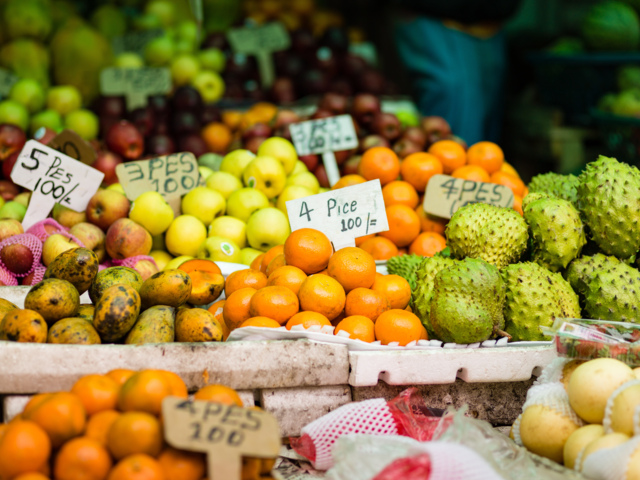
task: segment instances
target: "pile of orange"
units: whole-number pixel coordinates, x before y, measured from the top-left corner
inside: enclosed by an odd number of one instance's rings
[[[347,247],[334,252],[330,240],[319,230],[306,228],[292,232],[283,245],[277,246],[255,258],[249,270],[240,270],[229,275],[225,285],[226,299],[215,303],[208,309],[230,330],[250,326],[278,328],[285,325],[288,330],[298,325],[308,328],[312,326],[335,326],[335,333],[345,331],[353,338],[369,342],[378,340],[385,345],[395,341],[403,345],[428,337],[418,317],[408,307],[411,295],[409,283],[399,275],[382,275],[376,272],[374,257],[362,248]]]
[[[514,168],[504,160],[503,150],[496,144],[486,141],[479,142],[466,149],[454,140],[441,140],[432,144],[427,152],[418,152],[407,156],[401,161],[392,149],[384,147],[369,148],[362,156],[357,174],[345,175],[332,188],[341,188],[377,179],[381,182],[389,227],[388,231],[356,239],[356,244],[369,253],[377,260],[385,260],[399,254],[412,253],[424,256],[431,256],[447,247],[444,233],[447,220],[426,214],[423,208],[424,192],[429,181],[435,174],[446,174],[459,178],[503,185],[512,190],[515,198],[514,209],[522,214],[521,203],[528,190]]]
[[[161,414],[162,401],[166,396],[188,397],[187,387],[180,377],[172,372],[160,370],[147,370],[137,371],[118,369],[103,375],[94,374],[85,376],[76,381],[70,391],[38,394],[32,397],[21,412],[8,423],[0,425],[0,480],[121,480],[200,480],[206,478],[206,460],[204,454],[176,449],[165,444]],[[194,399],[241,406],[242,401],[236,391],[223,385],[208,385],[195,392]],[[258,479],[264,473],[268,474],[274,464],[271,460],[243,459],[243,478]]]

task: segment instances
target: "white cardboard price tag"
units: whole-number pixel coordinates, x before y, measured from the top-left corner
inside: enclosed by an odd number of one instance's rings
[[[423,206],[425,212],[441,217],[449,218],[462,206],[473,203],[486,203],[498,206],[512,208],[514,203],[514,197],[512,192],[508,187],[501,185],[456,178],[446,175],[434,175],[429,181],[426,189]]]
[[[136,108],[146,106],[147,102],[147,95],[164,94],[170,92],[172,88],[172,82],[170,70],[166,68],[143,67],[134,69],[109,67],[102,70],[100,74],[100,90],[103,95],[125,95],[128,110],[132,110]]]
[[[269,412],[205,401],[192,401],[174,397],[167,397],[163,401],[162,409],[165,438],[172,447],[193,451],[207,453],[208,475],[209,480],[241,480],[242,456],[265,458],[274,458],[278,455],[281,444],[279,426],[275,417]]]
[[[103,173],[35,140],[29,140],[23,148],[11,173],[11,178],[13,182],[33,192],[24,218],[22,223],[25,230],[47,217],[56,202],[66,207],[79,212],[85,210],[90,199],[99,188],[104,177]]]
[[[388,223],[381,189],[380,180],[376,179],[368,182],[286,202],[288,216],[292,231],[304,228],[312,228],[322,231],[332,242],[336,251],[346,246],[355,246],[355,238],[388,230]]]
[[[78,134],[71,130],[66,129],[61,132],[48,143],[48,146],[88,165],[92,165],[97,156],[95,151],[91,145],[85,140],[81,138]]]

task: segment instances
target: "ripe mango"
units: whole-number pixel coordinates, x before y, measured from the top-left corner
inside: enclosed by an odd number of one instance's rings
[[[93,304],[80,304],[77,314],[77,317],[81,318],[87,321],[92,324],[93,322],[95,307]]]
[[[134,269],[127,267],[118,266],[116,267],[110,267],[98,272],[94,280],[89,289],[89,296],[94,305],[97,304],[101,296],[106,289],[112,286],[119,285],[128,285],[139,291],[143,282],[139,273]]]
[[[137,320],[140,309],[140,297],[137,291],[129,285],[116,285],[106,289],[102,294],[95,308],[94,319],[93,325],[99,334],[103,342],[113,342],[125,336],[131,329]]]
[[[188,303],[195,305],[207,305],[213,302],[219,297],[223,290],[225,285],[225,279],[221,274],[197,270],[195,270],[188,273],[192,283],[191,293],[188,299]]]
[[[170,269],[154,274],[145,281],[140,289],[140,295],[142,303],[142,309],[144,310],[155,305],[165,305],[174,307],[178,307],[186,303],[191,294],[192,284],[190,277],[186,272],[176,269]]]
[[[47,324],[44,318],[36,311],[27,309],[14,309],[6,314],[0,324],[0,340],[6,340],[18,342],[41,343],[45,343],[47,338]]]
[[[55,278],[66,280],[73,284],[81,295],[88,290],[97,274],[99,269],[99,263],[97,255],[91,250],[84,248],[75,248],[64,252],[58,255],[49,265],[44,275],[44,279]]]
[[[72,317],[76,315],[80,304],[78,290],[69,282],[63,279],[52,278],[45,279],[31,287],[25,298],[24,305],[26,309],[35,310],[44,318],[48,325],[51,325],[61,318]]]
[[[176,315],[175,330],[177,342],[199,342],[222,341],[222,327],[219,322],[209,311],[199,308],[180,308]]]
[[[156,305],[145,310],[138,318],[135,324],[126,337],[125,344],[138,344],[159,343],[174,342],[175,336],[175,308],[164,305]]]
[[[1,318],[8,312],[14,309],[18,309],[18,306],[7,300],[2,298],[0,298],[0,318]]]
[[[91,323],[80,317],[71,317],[58,320],[49,330],[47,341],[48,343],[57,344],[79,344],[84,345],[97,344],[101,344],[101,339],[97,332]]]

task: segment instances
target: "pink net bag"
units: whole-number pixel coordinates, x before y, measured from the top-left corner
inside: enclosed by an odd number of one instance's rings
[[[10,272],[3,267],[0,267],[0,283],[4,286],[16,286],[18,285],[18,281],[16,277]]]
[[[24,233],[9,237],[0,242],[0,265],[15,277],[19,278],[28,276],[40,262],[42,253],[42,241],[34,235],[28,233]],[[6,248],[15,245],[23,245],[29,252],[23,251],[26,249]],[[17,252],[20,253],[19,258]]]
[[[47,218],[39,222],[38,222],[29,228],[26,233],[32,234],[36,236],[43,242],[51,235],[55,233],[65,232],[69,232],[69,229],[60,224],[52,218]]]
[[[55,233],[60,234],[68,238],[74,242],[80,247],[85,248],[85,245],[78,238],[66,231],[60,231]]]
[[[377,475],[373,480],[426,480],[430,478],[432,466],[430,455],[425,453],[410,457],[397,459],[389,464],[386,468]]]
[[[153,257],[146,255],[137,255],[139,256],[130,257],[123,259],[112,259],[113,266],[122,266],[131,268],[137,271],[141,276],[143,280],[145,280],[154,274],[160,272]]]
[[[34,269],[30,278],[25,277],[23,280],[22,285],[34,285],[38,283],[43,280],[47,267],[39,263]]]

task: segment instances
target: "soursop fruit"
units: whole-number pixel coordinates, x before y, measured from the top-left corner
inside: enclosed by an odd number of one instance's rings
[[[424,259],[424,256],[413,254],[405,254],[391,257],[387,261],[387,269],[388,273],[398,275],[407,280],[410,285],[412,293],[416,288],[416,271]]]
[[[640,272],[636,269],[623,262],[618,262],[596,272],[593,278],[588,284],[586,293],[584,310],[588,318],[614,321],[631,322],[636,323],[640,321]]]
[[[505,330],[512,337],[512,341],[541,341],[547,339],[539,327],[544,326],[550,327],[556,318],[580,318],[580,310],[578,302],[578,297],[561,275],[552,272],[534,262],[526,262],[518,264],[513,264],[503,269],[502,276],[506,286],[506,291],[504,308]]]
[[[482,203],[477,203],[464,206],[455,212],[448,223],[445,232],[447,243],[454,257],[460,259],[468,257],[482,259],[500,268],[517,261],[526,249],[528,237],[528,227],[521,215],[511,208],[504,208]]]
[[[457,260],[444,257],[435,256],[433,257],[424,257],[422,261],[416,270],[415,274],[416,282],[416,288],[412,290],[412,303],[414,312],[420,319],[427,331],[429,338],[435,337],[435,333],[430,322],[430,308],[434,290],[434,280],[437,274],[442,270],[456,264]]]
[[[523,211],[526,210],[527,206],[537,200],[547,198],[560,198],[551,194],[542,192],[532,192],[534,193],[529,193],[523,198],[522,203],[522,207]]]
[[[589,163],[579,177],[578,194],[578,208],[582,214],[585,224],[589,227],[590,235],[602,252],[608,255],[613,255],[621,259],[628,259],[637,253],[640,248],[640,171],[635,167],[608,157],[600,156],[597,161]]]
[[[531,260],[554,272],[564,269],[572,260],[580,255],[582,248],[586,242],[583,225],[579,213],[570,201],[557,198],[542,198],[528,203],[524,211],[524,218],[529,227],[533,245]]]
[[[584,297],[587,291],[589,283],[595,277],[596,273],[603,270],[607,270],[616,264],[620,263],[620,260],[613,256],[607,256],[600,253],[591,256],[583,256],[572,261],[564,272],[564,276],[572,288],[578,295],[584,306]]]
[[[529,192],[534,193],[546,193],[571,202],[575,204],[577,199],[577,195],[578,177],[571,174],[566,175],[551,172],[542,174],[534,176],[528,186]]]
[[[430,311],[430,321],[436,337],[442,341],[466,344],[481,342],[501,333],[504,326],[503,308],[505,295],[505,287],[498,268],[480,259],[466,258],[466,259],[440,271],[434,278],[434,291]]]

